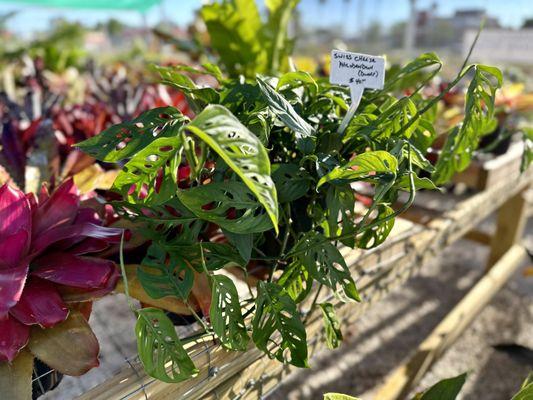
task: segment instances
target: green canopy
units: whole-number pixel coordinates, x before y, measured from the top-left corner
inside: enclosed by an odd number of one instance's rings
[[[0,0],[0,3],[26,4],[47,7],[79,9],[124,10],[133,10],[141,12],[145,12],[154,5],[159,4],[162,0],[15,0]]]

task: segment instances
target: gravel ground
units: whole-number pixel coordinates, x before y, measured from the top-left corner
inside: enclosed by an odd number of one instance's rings
[[[373,392],[392,369],[409,356],[416,347],[476,282],[482,274],[487,254],[485,247],[463,240],[449,247],[440,258],[423,267],[420,274],[368,310],[355,326],[343,329],[345,341],[341,348],[323,354],[311,361],[311,369],[295,373],[268,398],[273,400],[298,399],[321,399],[324,392],[335,391],[359,396],[366,400],[374,399]],[[531,351],[527,354],[521,351],[510,353],[495,350],[492,345],[517,343],[533,350],[533,278],[523,278],[520,269],[451,348],[424,377],[418,388],[426,388],[439,380],[469,371],[469,375],[462,393],[462,399],[500,400],[509,398],[533,367]],[[135,320],[122,295],[106,297],[96,303],[91,323],[101,345],[101,366],[80,378],[65,377],[57,389],[40,398],[47,400],[66,400],[74,398],[108,378],[125,365],[127,359],[137,355],[133,328]],[[533,249],[533,222],[527,228],[526,242]],[[490,221],[483,226],[490,228]]]
[[[487,248],[462,239],[447,249],[440,258],[423,267],[420,274],[376,304],[363,315],[355,326],[344,329],[345,343],[335,351],[321,354],[311,362],[311,369],[294,373],[267,399],[271,400],[300,399],[320,399],[324,392],[339,392],[361,397],[365,400],[375,399],[375,392],[390,371],[410,356],[416,347],[467,292],[481,276],[487,255]],[[459,399],[505,400],[510,398],[533,367],[532,350],[514,348],[510,351],[495,350],[493,346],[501,344],[517,344],[533,350],[533,278],[524,278],[521,267],[507,284],[492,300],[455,343],[422,379],[417,390],[422,390],[442,379],[468,372],[468,378]],[[533,248],[533,223],[529,223],[525,240],[529,248]]]

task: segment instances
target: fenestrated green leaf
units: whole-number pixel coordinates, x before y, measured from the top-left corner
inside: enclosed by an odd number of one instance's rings
[[[354,218],[355,197],[353,192],[349,186],[335,186],[331,185],[328,189],[326,196],[326,220],[324,226],[326,236],[330,237],[340,235],[344,236],[351,232],[355,233]],[[353,248],[354,245],[355,235],[352,237],[348,237],[341,242],[344,244]]]
[[[211,324],[215,333],[220,340],[223,346],[231,350],[237,350],[242,351],[246,350],[249,340],[240,305],[238,293],[232,280],[226,276],[222,275],[209,275],[212,293],[212,299],[210,309],[210,318]]]
[[[298,367],[308,367],[307,360],[308,356],[305,327],[300,319],[296,304],[288,294],[278,284],[259,281],[255,315],[252,323],[253,329],[252,339],[258,348],[268,354],[269,357],[278,359],[279,361],[289,363]]]
[[[137,204],[120,201],[113,202],[111,203],[119,215],[133,220],[145,222],[152,224],[163,224],[169,226],[175,226],[184,224],[188,224],[198,219],[189,209],[182,204],[176,196],[169,200],[160,204]]]
[[[119,173],[113,184],[113,189],[122,194],[123,198],[132,203],[146,203],[154,205],[159,204],[168,200],[175,194],[176,188],[177,172],[180,161],[180,157],[182,146],[180,136],[174,137],[164,137],[158,138],[137,153],[127,162]]]
[[[439,185],[444,183],[451,179],[454,174],[463,170],[467,167],[479,143],[482,136],[494,130],[497,125],[497,121],[494,117],[494,103],[496,90],[502,85],[502,74],[497,68],[480,65],[473,65],[474,74],[467,91],[464,112],[465,117],[461,125],[450,132],[444,145],[436,165],[436,170],[432,177],[435,183]]]
[[[315,131],[303,118],[299,116],[289,102],[264,80],[258,77],[257,81],[264,97],[267,101],[272,112],[290,129],[295,132],[296,143],[297,147],[304,153],[309,153],[315,148]]]
[[[211,105],[206,108],[187,126],[187,130],[203,141],[224,160],[227,165],[235,172],[263,206],[271,220],[275,230],[278,231],[278,208],[276,188],[270,175],[270,163],[267,152],[260,140],[243,125],[239,121],[231,112],[222,106]]]
[[[137,276],[144,289],[152,298],[157,299],[167,296],[174,296],[184,301],[188,298],[194,282],[194,275],[193,271],[181,257],[176,254],[168,254],[166,250],[155,242],[148,249],[147,253],[137,271]]]
[[[228,231],[239,234],[262,232],[272,229],[272,223],[267,214],[262,212],[263,208],[248,188],[240,182],[234,181],[228,182],[216,182],[179,191],[178,196],[179,200],[194,214],[199,218],[216,224]]]
[[[138,317],[135,329],[137,339],[138,353],[141,361],[147,374],[164,382],[171,383],[176,383],[187,379],[193,376],[198,372],[187,352],[183,347],[177,335],[173,324],[163,311],[155,308],[144,308],[136,311]]]
[[[328,182],[336,180],[355,181],[365,179],[370,177],[372,173],[381,174],[396,174],[398,166],[398,162],[396,158],[386,151],[379,150],[377,151],[371,151],[360,154],[354,157],[353,159],[343,166],[337,167],[321,178],[318,183],[317,188]]]
[[[296,200],[305,195],[309,190],[312,180],[311,176],[304,170],[295,164],[274,164],[272,167],[272,178],[276,186],[279,203],[291,202]]]
[[[238,234],[224,230],[222,231],[231,244],[236,248],[240,255],[243,259],[246,264],[250,261],[253,244],[253,233]]]
[[[467,375],[468,374],[464,373],[460,375],[453,378],[445,379],[440,381],[434,385],[426,391],[419,397],[417,397],[417,400],[455,400],[466,380]]]
[[[173,107],[160,107],[145,112],[130,122],[114,125],[99,134],[76,145],[80,149],[98,160],[109,162],[116,162],[131,157],[158,138],[171,136],[175,136],[181,126],[189,119],[183,116],[179,110]]]
[[[306,298],[312,287],[313,280],[306,268],[299,262],[293,262],[286,267],[277,282],[289,295],[297,304]]]
[[[384,242],[388,236],[394,225],[395,219],[390,219],[370,228],[365,229],[360,236],[357,237],[357,248],[370,249],[375,247]],[[384,204],[380,204],[377,208],[378,213],[374,220],[375,221],[393,214],[395,210]]]
[[[229,244],[225,243],[203,242],[195,242],[177,243],[173,241],[164,245],[165,250],[172,254],[176,254],[186,260],[192,268],[199,272],[203,272],[204,270],[202,259],[202,254],[207,270],[214,271],[229,266],[239,266],[244,267],[248,264],[243,259],[235,248]]]
[[[342,333],[340,329],[340,323],[337,317],[335,312],[334,307],[331,303],[323,303],[319,305],[322,311],[326,342],[328,348],[333,349],[337,348],[340,344],[343,339]]]
[[[344,259],[338,248],[335,246],[321,234],[314,231],[310,231],[303,236],[295,245],[289,255],[290,256],[294,254],[294,262],[298,261],[307,269],[313,278],[327,287],[331,288],[338,297],[342,300],[351,299],[351,300],[360,301],[359,295],[352,277]],[[341,296],[341,288],[345,296]]]

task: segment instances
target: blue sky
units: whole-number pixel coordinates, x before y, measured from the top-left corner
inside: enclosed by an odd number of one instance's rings
[[[300,9],[304,26],[315,27],[327,27],[343,25],[346,31],[354,33],[363,27],[377,20],[386,26],[405,19],[408,14],[408,0],[327,0],[323,2],[316,0],[301,0]],[[6,3],[0,3],[0,15],[16,9],[20,12],[8,22],[8,27],[13,31],[25,34],[46,29],[50,20],[56,17],[64,17],[68,19],[80,21],[88,25],[93,25],[100,21],[105,21],[112,17],[133,25],[142,25],[142,18],[137,12],[51,9],[20,5],[17,0]],[[450,15],[457,9],[463,8],[486,8],[491,15],[498,17],[504,26],[519,27],[525,18],[533,18],[533,0],[441,0],[436,2],[438,6],[439,14]],[[201,5],[202,0],[163,0],[161,6],[152,8],[147,14],[147,20],[150,25],[156,23],[164,17],[180,24],[185,24],[191,21],[194,10]],[[435,0],[418,0],[418,8],[428,8]],[[363,18],[357,17],[362,14]]]

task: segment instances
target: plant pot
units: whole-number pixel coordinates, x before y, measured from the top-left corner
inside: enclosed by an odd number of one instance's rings
[[[32,375],[32,399],[34,400],[38,398],[48,392],[56,388],[62,380],[64,375],[54,370],[40,360],[36,359],[34,361],[34,367]]]
[[[185,326],[193,324],[197,320],[191,315],[184,315],[166,311],[165,313],[169,318],[175,326]]]

